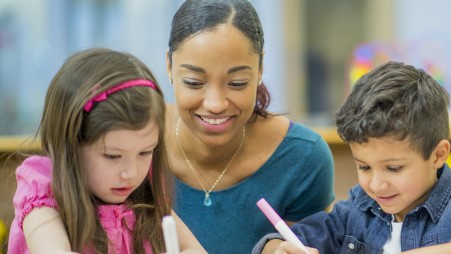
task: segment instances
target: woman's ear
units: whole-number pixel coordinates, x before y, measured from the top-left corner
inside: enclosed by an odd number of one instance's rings
[[[440,141],[436,147],[432,155],[433,156],[435,156],[434,161],[434,167],[437,168],[441,168],[448,158],[450,150],[450,144],[449,140],[443,139],[445,140]]]
[[[262,80],[263,73],[264,67],[264,59],[265,51],[263,51],[262,54],[262,58],[259,70],[259,80]]]
[[[172,81],[172,74],[171,69],[172,69],[169,53],[169,47],[166,52],[166,64],[167,72],[169,80],[169,81],[172,85],[173,82]]]

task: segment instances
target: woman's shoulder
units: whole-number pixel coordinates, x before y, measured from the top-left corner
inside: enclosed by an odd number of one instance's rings
[[[283,140],[296,140],[304,142],[319,143],[325,142],[320,134],[309,127],[299,122],[293,121],[285,116],[273,116],[275,117],[268,118],[269,120],[263,125],[267,125],[264,127],[266,135],[269,133],[272,135],[282,136]],[[278,135],[275,133],[280,133]]]
[[[315,142],[319,141],[317,140],[322,140],[322,136],[317,132],[308,126],[298,122],[291,122],[290,124],[291,126],[290,131],[288,134],[289,137],[299,138],[310,141]]]
[[[290,124],[290,120],[288,117],[281,115],[273,115],[275,116],[270,116],[266,118],[260,117],[258,117],[256,121],[248,124],[249,128],[253,131],[259,135],[263,136],[267,136],[269,134],[273,135],[274,134],[280,133],[284,136],[285,136],[289,129]]]

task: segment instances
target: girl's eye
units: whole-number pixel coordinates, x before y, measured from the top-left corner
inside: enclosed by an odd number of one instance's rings
[[[200,88],[203,83],[196,81],[192,80],[182,79],[182,83],[187,86],[193,88],[197,89]]]
[[[104,154],[103,154],[103,157],[110,160],[118,159],[122,156],[118,155]]]
[[[371,168],[368,166],[358,165],[358,169],[363,171],[367,171]]]
[[[145,152],[141,152],[140,155],[140,156],[144,157],[151,156],[153,153],[153,151],[143,151]]]

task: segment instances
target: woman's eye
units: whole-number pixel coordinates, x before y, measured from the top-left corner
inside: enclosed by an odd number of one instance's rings
[[[182,83],[187,86],[194,88],[201,88],[199,87],[203,84],[200,82],[192,80],[182,79]]]
[[[118,159],[122,156],[119,155],[105,154],[103,154],[103,157],[110,160]]]
[[[229,85],[234,88],[242,88],[244,87],[249,83],[246,81],[242,82],[230,82]]]

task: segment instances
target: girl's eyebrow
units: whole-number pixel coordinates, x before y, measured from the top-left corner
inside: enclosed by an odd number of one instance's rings
[[[104,148],[105,152],[106,150],[117,151],[122,151],[127,149],[123,149],[115,146],[105,146]],[[157,144],[158,143],[154,143],[152,144],[151,144],[145,147],[143,147],[139,150],[152,150],[156,148]]]

